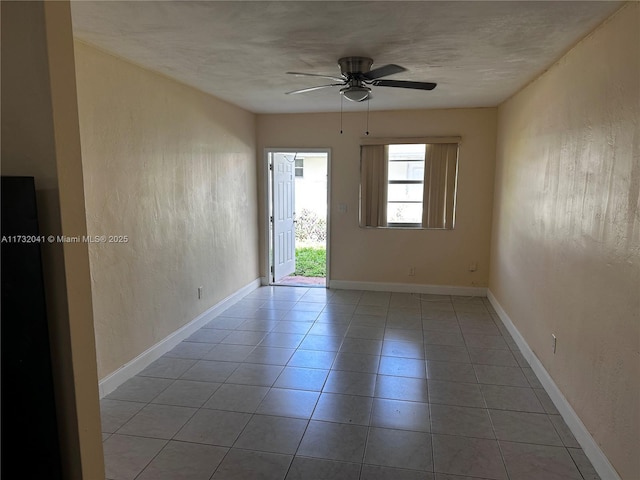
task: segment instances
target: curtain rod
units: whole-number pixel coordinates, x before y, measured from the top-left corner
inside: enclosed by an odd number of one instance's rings
[[[399,144],[417,144],[440,143],[450,143],[459,144],[463,141],[461,136],[432,136],[428,137],[384,137],[378,138],[364,137],[360,139],[360,145],[376,145]]]

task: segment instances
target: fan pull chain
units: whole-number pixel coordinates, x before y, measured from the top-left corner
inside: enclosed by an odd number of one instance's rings
[[[367,107],[366,126],[366,131],[365,133],[368,137],[369,133],[369,114],[370,104],[370,100],[367,100]]]
[[[343,96],[341,93],[340,98],[340,134],[343,134]]]

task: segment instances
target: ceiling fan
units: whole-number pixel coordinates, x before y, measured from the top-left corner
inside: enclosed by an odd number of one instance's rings
[[[341,71],[341,75],[328,75],[294,72],[286,72],[290,75],[316,77],[329,79],[340,83],[335,83],[307,88],[286,92],[286,94],[299,94],[336,86],[341,86],[340,93],[350,101],[359,102],[371,99],[371,90],[370,85],[375,86],[416,89],[421,90],[432,90],[436,87],[437,83],[396,80],[382,80],[381,78],[407,70],[399,65],[390,64],[371,70],[372,58],[355,56],[339,58],[338,63]]]

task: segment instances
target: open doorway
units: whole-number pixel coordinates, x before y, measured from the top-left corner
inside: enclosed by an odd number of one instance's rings
[[[329,245],[328,224],[329,175],[330,153],[328,149],[267,149],[266,154],[267,171],[268,237],[269,284],[321,287],[328,286]]]

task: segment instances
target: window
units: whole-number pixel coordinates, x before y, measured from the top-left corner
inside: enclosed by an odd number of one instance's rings
[[[388,156],[387,213],[387,226],[405,226],[420,227],[422,219],[424,180],[425,144],[390,144],[388,148]]]
[[[421,143],[416,141],[404,143],[372,143],[361,146],[360,225],[367,227],[452,229],[455,221],[455,203],[457,179],[458,145],[455,137],[436,143]]]
[[[304,165],[304,159],[295,159],[295,177],[303,177]]]

